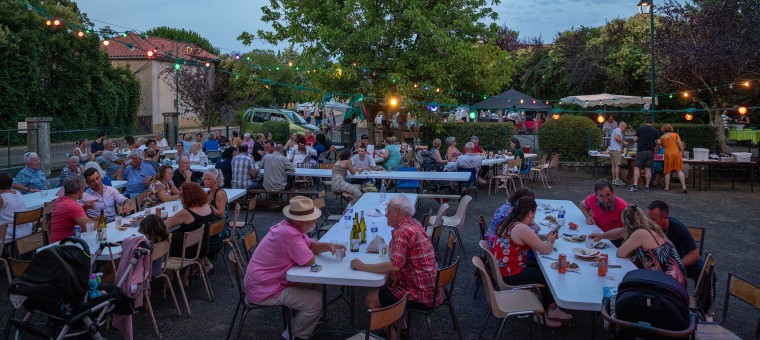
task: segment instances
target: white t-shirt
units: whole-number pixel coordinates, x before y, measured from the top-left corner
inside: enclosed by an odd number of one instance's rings
[[[156,144],[159,149],[164,150],[169,149],[168,143],[166,138],[162,138],[160,141],[156,141],[157,144]]]
[[[621,129],[620,128],[616,128],[612,133],[610,139],[610,143],[608,149],[608,150],[613,151],[622,151],[623,146],[621,142],[616,141],[616,136],[619,136],[621,141],[624,140]]]

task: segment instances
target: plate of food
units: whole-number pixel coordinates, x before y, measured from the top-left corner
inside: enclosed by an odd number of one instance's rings
[[[570,242],[574,242],[578,243],[586,241],[587,235],[572,234],[563,234],[563,238],[568,241]]]
[[[578,248],[573,248],[572,250],[576,257],[577,257],[584,260],[595,260],[597,256],[601,253],[601,250],[596,249]]]
[[[142,220],[143,220],[145,216],[141,215],[142,216],[135,216],[128,219],[127,222],[130,223],[128,224],[133,226],[135,225],[139,225]]]
[[[569,222],[568,225],[571,230],[578,230],[578,224],[577,224],[573,222]]]
[[[553,215],[549,215],[544,218],[544,220],[545,220],[552,224],[556,224],[557,223],[557,219]]]
[[[580,270],[580,266],[577,264],[573,262],[568,262],[567,265],[567,271],[578,271]],[[552,262],[550,265],[552,269],[558,269],[559,265],[559,262]]]

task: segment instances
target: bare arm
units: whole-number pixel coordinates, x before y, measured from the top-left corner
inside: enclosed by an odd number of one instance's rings
[[[171,231],[174,228],[184,223],[191,223],[193,219],[192,215],[185,209],[178,212],[173,216],[166,220],[165,223],[167,230]]]
[[[596,223],[591,212],[587,206],[586,208],[584,201],[580,201],[579,207],[581,211],[586,219],[586,223],[589,225],[595,225]]]
[[[542,241],[536,233],[526,225],[522,224],[518,224],[512,229],[511,236],[513,240],[518,244],[522,243],[528,246],[542,254],[550,254],[553,250],[553,245],[557,238],[557,232],[553,231],[548,234],[546,242]]]
[[[617,249],[616,256],[620,258],[625,258],[630,256],[635,250],[637,248],[642,245],[644,241],[643,238],[644,233],[648,233],[644,230],[640,229],[634,232],[630,236],[621,246]]]
[[[603,239],[616,240],[625,238],[625,232],[623,228],[615,228],[608,231],[601,233],[592,233],[587,236],[593,238],[595,242],[597,242]]]
[[[699,250],[697,247],[690,252],[681,258],[681,261],[684,267],[692,265],[698,261],[700,259]]]
[[[228,202],[228,198],[226,192],[223,190],[219,190],[216,194],[215,206],[211,207],[215,215],[221,218],[225,217],[224,216],[226,211],[225,207],[227,206]]]
[[[351,268],[355,270],[381,274],[387,274],[396,272],[400,269],[393,265],[390,261],[373,264],[367,264],[358,259],[353,259],[351,262]]]

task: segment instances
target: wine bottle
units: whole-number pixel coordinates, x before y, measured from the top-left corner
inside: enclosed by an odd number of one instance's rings
[[[99,220],[96,228],[97,228],[96,236],[98,242],[106,242],[107,240],[107,227],[103,209],[101,209],[100,214]]]
[[[357,223],[355,220],[354,222],[351,229],[350,238],[350,251],[353,252],[359,252],[360,237],[358,228]]]
[[[361,211],[361,217],[359,221],[359,227],[361,242],[363,244],[367,242],[366,237],[366,223],[364,217],[364,211]]]

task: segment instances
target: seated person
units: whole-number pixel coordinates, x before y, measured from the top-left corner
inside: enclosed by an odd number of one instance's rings
[[[190,151],[187,156],[189,157],[191,164],[203,165],[207,165],[208,159],[205,153],[201,149],[201,145],[197,142],[193,142],[190,147]]]
[[[260,183],[254,181],[260,170],[255,168],[253,159],[249,153],[247,144],[243,143],[238,148],[239,152],[234,156],[230,162],[231,172],[231,176],[232,178],[230,183],[232,188],[241,189],[256,189],[261,188]]]
[[[553,252],[553,245],[558,236],[557,231],[550,232],[547,236],[546,242],[542,241],[537,234],[531,227],[534,222],[537,205],[534,199],[530,197],[521,197],[509,214],[498,226],[496,232],[497,239],[492,249],[505,283],[510,285],[542,284],[546,287],[540,288],[541,298],[546,310],[546,327],[559,327],[561,324],[560,320],[571,320],[572,316],[559,309],[556,304],[544,276],[539,268],[531,266],[526,266],[527,252],[531,250],[545,255]]]
[[[301,287],[287,281],[286,276],[288,270],[295,266],[310,266],[316,262],[315,255],[328,251],[334,254],[338,251],[345,252],[345,246],[313,241],[307,234],[315,228],[317,219],[321,216],[321,209],[315,209],[312,200],[303,196],[296,196],[290,200],[290,204],[283,209],[285,219],[272,227],[256,248],[247,267],[244,281],[246,296],[249,302],[261,305],[285,305],[297,311],[291,322],[292,335],[301,339],[307,339],[311,337],[322,314],[322,291]],[[289,338],[286,330],[283,334],[283,338]]]
[[[216,163],[215,168],[220,170],[224,176],[224,180],[223,187],[231,188],[232,174],[232,168],[231,166],[232,158],[237,155],[237,149],[234,147],[227,147],[222,153],[220,160]]]
[[[341,151],[339,159],[333,167],[331,180],[333,192],[340,194],[341,193],[345,193],[350,195],[352,199],[351,204],[355,203],[362,195],[363,193],[359,184],[352,184],[347,181],[348,174],[352,175],[356,173],[356,170],[349,159],[352,151],[345,149]]]
[[[81,176],[68,177],[64,183],[64,195],[56,199],[53,204],[53,211],[51,215],[49,242],[52,243],[58,242],[66,237],[74,236],[74,226],[79,224],[81,232],[88,232],[86,224],[94,221],[87,217],[84,210],[93,208],[93,202],[88,202],[84,206],[77,203],[81,199],[85,189],[85,179]]]
[[[209,133],[206,141],[203,142],[202,151],[206,152],[219,150],[219,142],[215,133]],[[221,131],[219,134],[220,134],[221,137]]]
[[[83,168],[83,174],[89,169],[95,169],[100,175],[102,184],[106,185],[107,186],[112,186],[112,179],[107,172],[102,169],[98,164],[97,162],[91,161],[85,164]]]
[[[643,210],[634,205],[625,208],[622,215],[625,242],[617,250],[616,257],[623,258],[633,257],[644,269],[659,270],[669,275],[686,287],[686,277],[684,268],[675,246],[670,241],[660,227],[646,216]]]
[[[151,183],[146,192],[145,198],[143,202],[139,202],[143,205],[143,209],[154,207],[166,202],[173,201],[179,199],[179,189],[174,184],[172,180],[172,167],[167,165],[162,165],[159,170],[155,178]]]
[[[518,189],[509,197],[507,202],[500,206],[494,213],[492,222],[486,231],[484,235],[485,240],[488,242],[489,246],[493,247],[494,243],[497,239],[496,230],[503,220],[508,216],[519,199],[523,197],[529,197],[535,199],[535,194],[531,189],[523,187],[523,188]],[[535,225],[531,225],[532,229]],[[540,229],[540,226],[539,230],[535,230],[537,233]]]
[[[590,195],[579,204],[580,209],[586,219],[587,225],[596,225],[605,233],[616,228],[622,227],[621,213],[627,207],[627,203],[621,198],[615,196],[612,184],[604,178],[596,182],[594,188],[595,193]],[[592,232],[589,237],[595,238],[601,234]],[[618,239],[613,239],[613,243],[619,245]]]
[[[75,156],[70,156],[67,160],[67,165],[61,171],[59,178],[59,186],[62,186],[64,181],[68,178],[72,176],[78,176],[82,173],[83,169],[80,165],[79,157]]]
[[[129,162],[122,163],[123,172],[123,176],[127,183],[125,189],[125,194],[129,197],[133,197],[146,191],[148,186],[155,176],[156,173],[152,166],[143,163],[143,152],[138,149],[130,151]]]
[[[514,156],[516,160],[518,157],[521,159],[520,170],[521,170],[525,169],[526,165],[526,158],[521,146],[519,139],[515,138],[514,136],[510,142],[511,147],[514,149]]]
[[[4,240],[0,238],[0,242],[9,243],[16,239],[30,235],[32,232],[32,223],[27,223],[13,226],[14,218],[16,212],[23,212],[28,210],[23,200],[21,193],[11,187],[13,183],[13,177],[7,172],[0,172],[0,224],[7,223],[7,232]]]
[[[124,211],[131,211],[134,200],[129,199],[122,195],[117,189],[105,184],[102,178],[103,173],[94,168],[86,169],[83,175],[88,187],[85,191],[89,198],[94,200],[91,208],[86,210],[87,215],[94,219],[99,218],[101,209],[103,212],[107,222],[111,222],[119,212],[116,206],[121,205]]]
[[[458,156],[456,162],[456,166],[458,171],[474,169],[475,173],[475,180],[477,180],[477,175],[480,171],[482,164],[483,159],[481,155],[477,153],[474,153],[474,145],[472,142],[468,142],[465,146],[465,154]],[[473,180],[473,182],[468,181],[465,185],[469,188],[475,184]]]
[[[389,261],[377,263],[365,263],[358,259],[352,259],[351,264],[352,269],[374,273],[395,275],[394,283],[388,287],[371,289],[366,295],[365,302],[368,309],[375,309],[389,306],[400,300],[405,294],[409,294],[407,305],[417,309],[429,309],[439,306],[443,299],[443,289],[439,287],[439,291],[434,295],[435,283],[438,267],[432,243],[420,222],[413,218],[415,211],[414,205],[406,195],[399,194],[392,197],[387,205],[387,223],[392,229],[392,237],[389,243],[388,254]],[[433,295],[439,298],[433,302]]]
[[[385,159],[382,166],[387,171],[393,171],[397,170],[401,167],[401,163],[402,159],[400,147],[399,145],[395,144],[397,138],[393,137],[385,137],[385,148],[378,151],[378,156]]]
[[[180,156],[177,164],[177,168],[174,172],[172,177],[175,187],[179,188],[185,183],[192,182],[197,183],[201,181],[202,175],[198,172],[193,172],[191,169],[191,162],[188,156]]]
[[[295,164],[315,162],[317,155],[316,151],[311,147],[306,145],[305,137],[299,135],[297,138],[296,144],[289,149],[287,157],[289,161]]]
[[[360,145],[357,153],[351,157],[351,163],[355,168],[363,170],[371,170],[376,171],[383,170],[383,167],[377,166],[373,158],[367,154],[366,146]]]
[[[116,145],[114,141],[110,140],[106,140],[104,143],[104,149],[102,154],[99,158],[98,162],[105,162],[107,169],[102,169],[108,172],[108,176],[112,179],[116,179],[121,165],[125,161],[118,157],[114,151]]]
[[[294,182],[294,176],[289,176],[288,173],[295,172],[295,169],[285,156],[282,154],[284,150],[283,145],[279,144],[274,146],[274,153],[265,155],[262,159],[262,167],[264,170],[264,178],[261,185],[267,190],[272,191],[290,190],[293,186]]]
[[[664,202],[656,199],[647,206],[647,216],[660,227],[667,237],[675,247],[681,259],[681,263],[685,268],[686,276],[696,282],[701,272],[704,262],[699,253],[699,249],[696,244],[687,227],[679,220],[669,215],[669,206]]]
[[[12,185],[13,188],[24,193],[36,192],[47,189],[47,180],[45,174],[40,167],[41,165],[38,154],[34,152],[28,152],[24,154],[25,167],[20,170],[16,176]]]

